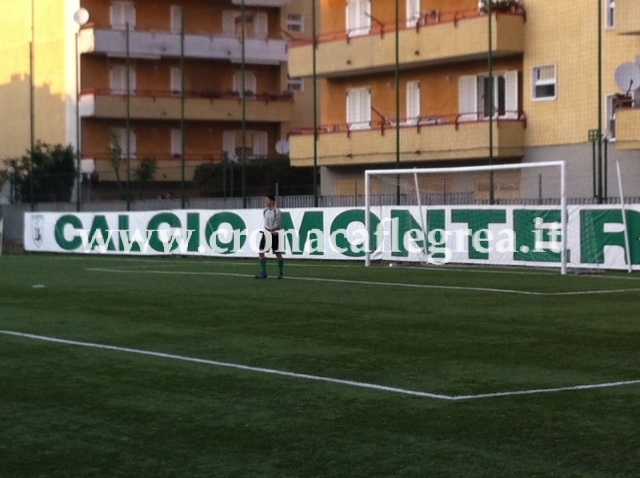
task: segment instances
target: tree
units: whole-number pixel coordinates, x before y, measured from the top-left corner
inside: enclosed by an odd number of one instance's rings
[[[156,159],[150,158],[144,158],[140,163],[138,167],[134,171],[134,177],[138,184],[138,190],[139,198],[142,199],[143,193],[143,189],[147,188],[150,185],[154,178],[154,176],[157,171],[157,163]]]
[[[67,202],[71,200],[73,186],[76,179],[76,164],[77,156],[72,145],[64,146],[60,144],[52,145],[38,141],[32,150],[27,151],[26,155],[16,161],[16,176],[22,202]]]
[[[109,130],[108,134],[109,150],[109,162],[111,167],[114,171],[116,178],[116,182],[119,194],[119,196],[123,196],[121,180],[120,175],[120,169],[122,162],[122,149],[120,145],[119,138],[117,132],[113,130]]]

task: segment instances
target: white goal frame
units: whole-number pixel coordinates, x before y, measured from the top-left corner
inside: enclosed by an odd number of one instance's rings
[[[561,236],[561,274],[565,275],[567,271],[567,226],[568,222],[566,188],[566,169],[565,160],[553,161],[497,165],[435,168],[414,168],[378,170],[365,170],[365,177],[365,241],[365,266],[369,267],[371,263],[370,239],[371,235],[370,213],[371,207],[371,178],[375,176],[388,176],[418,174],[461,173],[468,172],[516,170],[546,167],[558,167],[560,171],[560,205],[562,221],[560,226]]]

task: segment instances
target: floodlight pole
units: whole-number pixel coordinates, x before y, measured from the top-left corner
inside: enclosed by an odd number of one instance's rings
[[[492,19],[493,13],[492,4],[493,0],[487,0],[488,8],[488,62],[489,90],[488,94],[489,100],[489,165],[492,166],[494,162],[493,141],[494,143],[493,132],[494,98],[494,86],[493,63],[493,55],[492,51],[493,47],[493,40],[492,42],[493,30]],[[493,205],[495,201],[494,194],[494,175],[493,170],[490,170],[489,181],[489,203]]]
[[[30,71],[29,75],[30,79],[30,157],[29,161],[30,169],[29,179],[30,201],[30,208],[32,212],[35,211],[35,201],[34,196],[35,192],[34,181],[34,177],[35,173],[33,161],[33,156],[35,145],[35,82],[34,78],[35,62],[34,56],[35,30],[35,0],[31,0],[31,37],[29,47],[29,67]]]
[[[318,158],[318,123],[317,114],[318,106],[317,83],[317,44],[316,7],[316,0],[312,0],[312,62],[313,72],[312,76],[313,104],[313,126],[314,130],[313,141],[313,183],[314,207],[318,208],[318,186],[317,182]]]
[[[185,210],[185,204],[186,200],[185,195],[185,126],[185,32],[184,7],[181,7],[180,42],[180,59],[181,91],[181,110],[180,123],[181,145],[181,208]]]
[[[400,90],[400,81],[399,40],[399,28],[400,24],[399,19],[399,0],[395,0],[395,88],[396,92],[395,99],[395,109],[396,123],[395,134],[396,132],[395,143],[396,169],[400,169]],[[398,175],[396,182],[396,204],[400,206],[400,192],[401,192],[399,176]]]
[[[128,212],[131,210],[130,184],[131,166],[130,130],[131,114],[131,103],[130,64],[130,40],[129,23],[127,20],[126,25],[125,41],[126,43],[126,116],[125,124],[126,122],[125,131],[126,142],[127,164],[126,206]]]
[[[241,15],[242,19],[241,24],[241,78],[242,76],[241,84],[242,122],[242,153],[241,157],[242,161],[242,198],[243,208],[247,209],[246,182],[246,162],[247,158],[246,151],[246,97],[246,43],[246,16],[245,0],[242,0],[241,5]]]

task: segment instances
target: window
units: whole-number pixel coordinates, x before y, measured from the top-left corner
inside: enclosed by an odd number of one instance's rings
[[[183,11],[182,7],[178,6],[171,6],[170,13],[170,24],[171,32],[175,34],[180,34],[182,30],[182,19]]]
[[[171,94],[175,96],[180,96],[182,93],[182,73],[180,67],[171,67],[170,72],[170,84]]]
[[[605,0],[605,6],[606,10],[605,14],[606,20],[606,28],[611,29],[615,28],[615,8],[616,4],[615,0]]]
[[[116,95],[126,95],[127,91],[126,78],[127,66],[122,64],[115,64],[110,66],[110,84],[111,94]],[[129,67],[129,91],[131,95],[136,95],[136,73],[134,67]]]
[[[304,19],[303,15],[299,14],[288,14],[286,18],[286,31],[294,33],[304,33]]]
[[[488,119],[491,115],[491,107],[493,106],[493,118],[502,119],[517,119],[519,115],[518,80],[518,71],[509,71],[494,74],[493,91],[491,91],[491,84],[488,75],[470,76],[459,77],[459,121],[475,121],[483,119]]]
[[[406,117],[408,124],[417,124],[418,121],[421,115],[421,100],[420,81],[409,81],[406,85]]]
[[[290,91],[296,92],[300,92],[304,91],[304,79],[302,78],[291,78],[289,77],[287,81],[287,90]]]
[[[609,139],[615,139],[616,135],[615,121],[616,119],[615,113],[616,103],[616,95],[607,95],[605,103],[606,107],[606,133]]]
[[[350,130],[354,130],[371,129],[371,93],[369,87],[351,89],[347,93],[347,104],[346,113],[348,126]]]
[[[556,65],[544,65],[546,66],[534,67],[532,72],[533,100],[555,100],[557,96],[556,85],[557,84],[556,69]]]
[[[246,12],[244,19],[245,38],[267,39],[268,35],[268,16],[266,12]],[[223,34],[240,38],[242,37],[243,19],[240,11],[225,10],[223,13]]]
[[[411,28],[416,26],[420,18],[421,14],[421,0],[406,0],[406,24],[407,28]]]
[[[172,156],[181,156],[183,147],[182,135],[182,131],[178,128],[173,128],[175,129],[171,129],[171,152]]]
[[[136,25],[136,12],[134,2],[122,1],[115,1],[111,4],[110,11],[110,20],[112,29],[125,30],[128,22],[130,29],[135,29]]]
[[[254,96],[257,92],[257,81],[256,76],[253,72],[249,71],[244,71],[244,91],[247,96]],[[234,75],[233,82],[233,88],[234,92],[240,93],[243,89],[243,71],[236,71]]]
[[[246,131],[244,141],[246,158],[265,157],[268,153],[268,133],[265,131]],[[243,156],[242,146],[243,144],[242,130],[223,131],[223,150],[229,159],[235,162],[242,160]]]
[[[346,8],[346,28],[349,36],[357,36],[370,34],[371,28],[371,4],[370,0],[348,0]]]
[[[127,149],[127,130],[124,128],[115,128],[114,131],[118,141],[118,146],[121,151],[122,158],[127,158],[128,154],[131,159],[136,159],[137,149],[137,142],[136,135],[134,130],[130,129],[128,134],[129,138],[129,146]]]

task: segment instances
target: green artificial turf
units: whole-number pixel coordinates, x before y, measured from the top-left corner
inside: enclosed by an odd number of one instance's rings
[[[639,467],[640,383],[540,393],[530,391],[640,380],[640,278],[633,275],[561,276],[557,271],[387,267],[364,268],[360,263],[287,261],[284,280],[255,280],[257,261],[48,255],[0,255],[0,330],[81,343],[77,345],[0,332],[0,478],[65,477],[236,477],[240,478],[347,477],[524,477],[593,478],[637,476]],[[522,395],[491,395],[503,392],[528,392]],[[269,260],[269,273],[276,272],[275,260]]]

